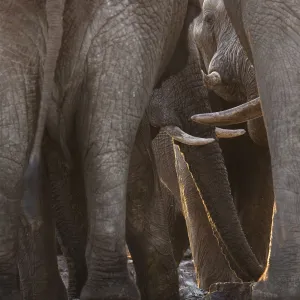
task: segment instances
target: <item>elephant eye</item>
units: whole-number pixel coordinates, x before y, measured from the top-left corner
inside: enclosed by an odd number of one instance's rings
[[[215,17],[214,16],[212,13],[209,13],[204,16],[204,21],[207,25],[212,26],[214,22]]]

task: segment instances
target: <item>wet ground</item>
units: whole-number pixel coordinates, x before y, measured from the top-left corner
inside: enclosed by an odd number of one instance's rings
[[[179,267],[179,273],[180,295],[182,300],[196,300],[202,299],[204,295],[203,291],[197,288],[194,269],[193,262],[189,254],[187,254],[184,259],[181,263]],[[60,273],[65,284],[67,287],[68,275],[66,263],[63,256],[58,256],[58,260]],[[129,257],[129,265],[131,274],[135,277],[134,269],[133,264],[131,259]]]

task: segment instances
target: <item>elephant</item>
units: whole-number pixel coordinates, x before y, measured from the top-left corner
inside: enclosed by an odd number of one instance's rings
[[[41,143],[46,128],[50,141],[56,145],[63,154],[69,168],[75,168],[74,164],[80,164],[88,210],[88,234],[85,255],[87,263],[87,277],[80,295],[80,300],[103,299],[140,299],[139,291],[128,275],[125,241],[126,199],[127,180],[130,158],[137,130],[149,101],[154,85],[158,81],[174,50],[182,28],[189,1],[168,0],[163,2],[155,0],[148,1],[138,0],[127,3],[118,1],[83,1],[73,0],[65,2],[63,20],[63,33],[61,46],[55,72],[55,83],[51,92],[51,98],[41,102],[37,129],[28,167],[29,196],[32,198],[27,202],[35,204],[39,196],[36,187],[39,183],[31,184],[38,178],[37,174],[41,159]],[[77,148],[78,157],[70,150]],[[212,137],[206,143],[213,141]]]
[[[232,105],[241,104],[254,99],[258,97],[258,93],[254,69],[244,50],[232,25],[222,1],[208,0],[204,0],[202,6],[202,10],[201,17],[197,18],[197,23],[194,29],[194,33],[197,44],[203,58],[206,69],[209,75],[204,75],[206,85],[221,97]],[[247,126],[248,132],[253,141],[259,145],[268,147],[268,143],[263,118],[262,117],[247,121]],[[229,122],[219,123],[219,125],[227,125],[234,121],[232,117]]]
[[[20,300],[22,291],[25,299],[66,299],[67,296],[57,268],[55,250],[52,246],[53,241],[48,233],[54,230],[54,225],[48,213],[50,204],[46,196],[38,210],[33,210],[35,203],[27,201],[26,194],[27,177],[24,176],[35,132],[39,103],[48,97],[47,92],[52,88],[54,71],[58,52],[60,33],[56,20],[57,16],[62,15],[62,7],[59,1],[36,1],[18,0],[16,1],[1,1],[0,8],[1,26],[0,30],[1,72],[1,139],[0,156],[1,174],[0,207],[0,298],[8,300]],[[46,182],[41,182],[40,188],[46,195],[48,187]],[[44,178],[44,173],[40,173],[40,178]],[[33,222],[43,219],[43,223]]]
[[[298,101],[300,92],[297,82],[300,59],[298,48],[299,42],[298,34],[300,23],[300,8],[298,3],[294,1],[277,2],[273,1],[240,1],[224,0],[224,4],[230,19],[249,58],[254,66],[260,99],[250,101],[247,105],[236,107],[240,114],[244,114],[244,119],[239,121],[248,121],[255,117],[263,115],[266,128],[271,158],[272,172],[275,200],[271,235],[270,250],[267,266],[263,275],[252,288],[252,299],[297,299],[300,295],[300,284],[298,280],[300,270],[297,258],[300,251],[298,239],[299,225],[298,211],[299,203],[299,189],[300,183],[298,174],[299,164],[299,140],[298,129],[299,119],[298,115],[299,109]],[[212,119],[207,114],[203,119]]]

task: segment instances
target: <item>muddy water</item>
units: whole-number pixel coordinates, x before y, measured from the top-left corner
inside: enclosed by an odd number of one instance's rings
[[[186,257],[181,263],[178,270],[179,275],[180,293],[181,300],[197,300],[202,299],[204,295],[203,291],[197,288],[194,269],[193,262],[190,257]],[[67,268],[65,260],[63,256],[58,256],[58,260],[59,270],[62,278],[66,286],[68,281],[68,275]],[[135,276],[134,267],[131,259],[128,260],[129,264],[130,272],[134,278]]]

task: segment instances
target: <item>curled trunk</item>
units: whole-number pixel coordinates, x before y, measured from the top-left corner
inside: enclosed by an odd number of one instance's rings
[[[213,90],[213,88],[222,84],[222,81],[221,77],[219,73],[215,71],[209,74],[205,74],[202,70],[203,81],[207,88]]]

